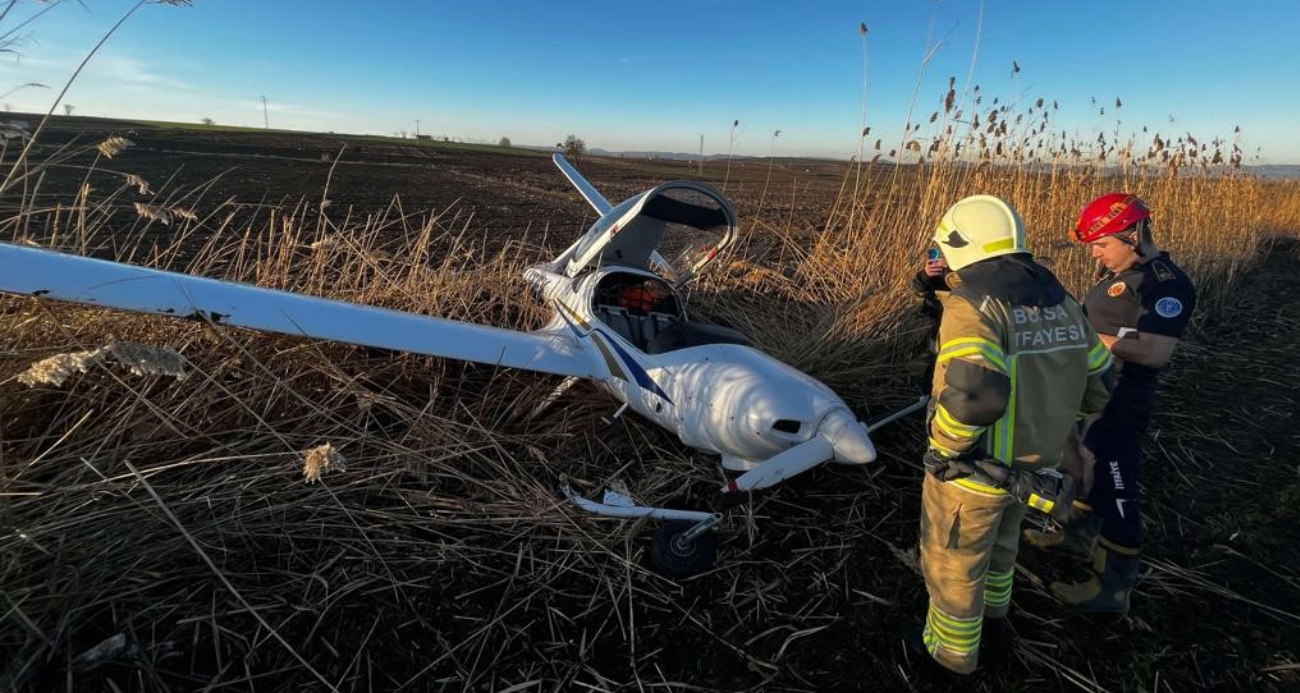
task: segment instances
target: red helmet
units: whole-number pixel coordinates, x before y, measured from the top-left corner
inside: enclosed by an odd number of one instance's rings
[[[1074,234],[1076,240],[1085,243],[1091,243],[1103,237],[1118,234],[1127,230],[1140,222],[1150,219],[1150,213],[1144,202],[1135,195],[1122,193],[1110,193],[1097,198],[1086,206],[1079,217]],[[1126,241],[1137,245],[1136,233],[1134,238],[1121,238]]]

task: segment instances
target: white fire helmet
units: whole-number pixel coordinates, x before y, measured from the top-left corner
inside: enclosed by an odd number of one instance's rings
[[[1027,252],[1024,222],[1010,203],[992,195],[975,195],[963,199],[951,206],[937,225],[933,239],[947,261],[950,269],[957,271],[976,262],[1001,255]]]

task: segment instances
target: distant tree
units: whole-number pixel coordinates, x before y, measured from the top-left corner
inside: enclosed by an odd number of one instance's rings
[[[507,147],[507,148],[512,146],[511,140],[507,137],[503,137],[498,141],[498,146],[503,147]]]
[[[71,104],[64,104],[65,116],[71,116],[75,108],[75,106]]]
[[[562,144],[558,145],[566,158],[577,164],[587,152],[587,147],[584,140],[573,134],[568,134]]]
[[[403,130],[399,130],[398,136],[402,139],[406,139],[407,137],[407,131]]]
[[[6,112],[11,112],[12,110],[12,104],[10,103],[5,103],[4,106]]]
[[[205,117],[201,119],[202,124],[209,126],[216,124],[213,119],[209,117]]]

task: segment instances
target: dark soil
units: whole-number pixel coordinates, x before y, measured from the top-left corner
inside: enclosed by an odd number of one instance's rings
[[[958,687],[906,655],[897,630],[924,613],[925,591],[915,566],[921,442],[914,419],[881,435],[882,463],[867,469],[822,468],[758,498],[721,542],[718,569],[667,587],[629,570],[626,587],[566,571],[519,602],[518,561],[545,563],[573,550],[567,535],[520,531],[485,567],[501,581],[481,583],[453,570],[429,575],[424,552],[487,542],[492,534],[407,532],[431,512],[410,488],[291,491],[317,504],[323,517],[343,506],[367,524],[365,532],[334,517],[336,537],[289,524],[272,534],[244,534],[236,510],[216,507],[209,522],[224,564],[254,567],[229,573],[241,590],[265,594],[287,575],[325,575],[341,587],[317,613],[311,580],[284,586],[283,596],[257,604],[258,612],[345,690],[507,690],[819,691],[942,690]],[[1078,616],[1054,602],[1043,586],[1072,566],[1024,550],[1010,619],[1019,637],[1006,658],[958,685],[979,691],[1106,690],[1300,690],[1300,458],[1296,420],[1300,333],[1300,244],[1282,239],[1243,272],[1219,313],[1201,316],[1168,372],[1145,463],[1147,561],[1130,616],[1116,621]],[[76,137],[88,142],[110,132],[127,135],[138,145],[112,161],[112,168],[191,188],[212,181],[206,199],[319,199],[334,156],[346,144],[329,196],[363,214],[381,212],[399,192],[406,210],[457,208],[487,235],[549,230],[559,248],[595,217],[543,155],[298,133],[191,130],[62,118],[44,139],[47,148]],[[235,603],[137,488],[139,522],[157,522],[159,541],[176,541],[175,572],[164,574],[129,567],[104,603],[81,607],[94,622],[53,624],[31,636],[15,600],[0,604],[3,643],[63,638],[22,681],[35,688],[61,690],[75,678],[77,690],[199,689],[318,690],[320,685]],[[67,674],[71,659],[131,621],[118,604],[150,594],[173,595],[178,577],[209,580],[186,587],[194,603],[162,603],[129,634],[133,642],[166,644],[180,654],[148,667],[125,658],[84,676]],[[690,169],[681,162],[589,161],[582,167],[613,200]],[[372,539],[397,552],[385,558],[408,589],[353,588],[343,576]],[[784,211],[797,214],[834,196],[833,166],[778,163],[782,189],[805,184],[810,192]],[[769,210],[763,165],[750,162],[727,180],[742,214]],[[672,449],[674,442],[650,428],[623,423],[640,444]],[[49,176],[43,193],[65,195],[80,184],[80,172]],[[629,538],[628,557],[644,558],[651,540],[647,531]],[[592,552],[609,573],[620,575],[619,555]],[[463,642],[474,642],[475,657],[440,658]],[[714,161],[704,177],[723,185],[722,165]],[[580,454],[586,441],[573,441],[565,453]]]
[[[389,209],[396,197],[406,212],[434,212],[474,230],[492,244],[523,237],[562,250],[595,219],[595,213],[550,162],[550,152],[529,149],[301,132],[186,127],[82,117],[51,119],[32,158],[38,161],[67,145],[85,146],[117,134],[135,143],[111,160],[101,160],[90,184],[106,190],[122,185],[122,173],[138,174],[156,189],[201,190],[201,199],[210,205],[233,198],[242,203],[291,204],[301,199],[317,204],[326,188],[334,210],[349,209],[362,217]],[[694,161],[588,158],[578,165],[613,204],[664,181],[679,178],[703,180],[725,190],[741,216],[761,212],[767,216],[812,215],[836,196],[843,163],[786,159],[770,164],[764,160],[707,161],[701,175]],[[92,152],[46,174],[40,188],[43,200],[69,200],[85,179],[84,167],[94,159]],[[39,116],[12,114],[34,124]]]

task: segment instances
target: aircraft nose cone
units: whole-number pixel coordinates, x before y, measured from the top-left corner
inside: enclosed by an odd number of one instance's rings
[[[837,409],[826,416],[819,427],[819,433],[830,442],[834,452],[834,457],[837,462],[848,464],[864,464],[874,461],[877,456],[874,446],[865,427],[846,409]]]

